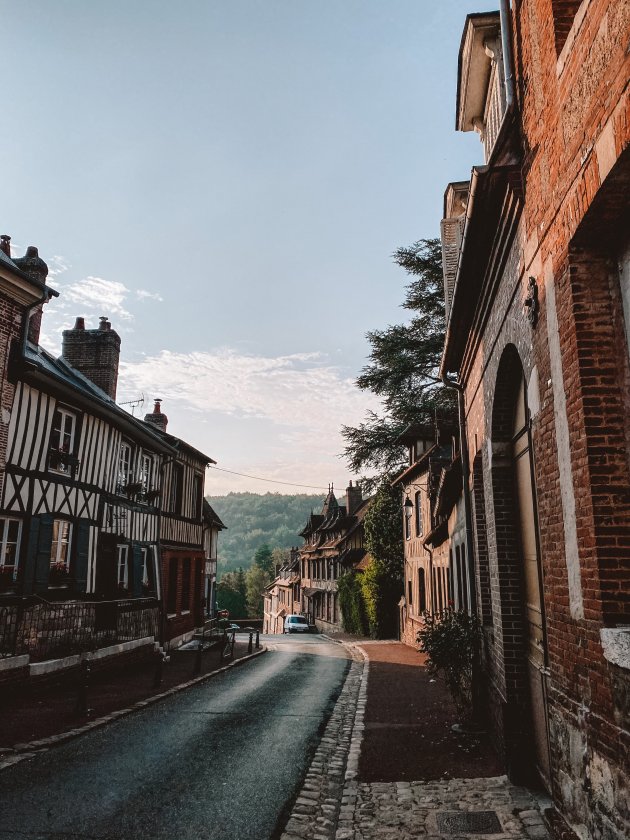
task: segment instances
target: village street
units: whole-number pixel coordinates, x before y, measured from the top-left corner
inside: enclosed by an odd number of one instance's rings
[[[349,665],[343,648],[316,636],[270,636],[271,651],[243,667],[236,668],[82,737],[3,770],[1,778],[0,837],[41,838],[57,837],[106,838],[212,838],[216,840],[262,840],[276,836],[317,745],[322,728],[342,686]]]

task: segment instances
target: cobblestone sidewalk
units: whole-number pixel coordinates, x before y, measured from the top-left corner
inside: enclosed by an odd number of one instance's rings
[[[363,783],[357,779],[369,675],[369,662],[358,645],[347,645],[353,660],[343,688],[280,840],[410,840],[421,837],[427,840],[549,840],[537,803],[526,789],[512,785],[505,776],[476,779],[455,779],[446,781]]]

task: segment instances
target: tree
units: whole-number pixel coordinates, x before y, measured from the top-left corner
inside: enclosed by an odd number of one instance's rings
[[[239,573],[231,572],[223,575],[217,585],[217,604],[219,609],[227,609],[232,617],[241,618],[246,616],[246,601],[244,580],[239,581]]]
[[[397,489],[392,488],[389,481],[383,481],[379,487],[364,518],[365,547],[373,559],[361,578],[361,585],[370,634],[376,638],[391,638],[397,636],[397,606],[403,591],[403,571],[404,559],[402,533],[402,507],[400,495]]]
[[[254,556],[254,565],[264,571],[270,576],[274,574],[273,555],[271,548],[266,543],[258,548]]]
[[[368,362],[357,379],[358,388],[370,391],[382,399],[383,413],[368,412],[364,421],[357,427],[341,427],[345,442],[344,455],[353,472],[376,471],[377,475],[363,480],[366,488],[374,487],[382,477],[400,471],[405,463],[404,448],[395,441],[405,427],[412,423],[432,422],[436,412],[449,416],[455,411],[453,392],[438,381],[439,365],[445,337],[445,323],[441,249],[439,239],[422,239],[407,248],[401,247],[393,255],[394,261],[413,278],[406,288],[402,307],[413,313],[410,322],[368,332],[367,338],[371,346]]]
[[[257,565],[253,565],[248,571],[246,576],[247,596],[247,604],[248,616],[254,618],[259,618],[263,616],[263,603],[265,587],[270,583],[271,577],[267,571]]]

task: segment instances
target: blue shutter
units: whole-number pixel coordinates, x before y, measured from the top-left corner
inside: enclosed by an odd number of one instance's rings
[[[89,555],[89,537],[90,523],[84,520],[80,520],[75,526],[76,540],[76,554],[74,575],[75,579],[75,587],[78,593],[85,593],[87,588],[87,579]]]
[[[133,597],[138,598],[142,597],[143,593],[142,584],[142,558],[141,547],[137,544],[134,543],[131,548],[132,562],[131,573],[132,577],[130,589],[131,589]]]
[[[28,595],[32,594],[34,581],[38,542],[39,538],[40,518],[36,516],[32,516],[30,522],[22,578],[22,595]]]
[[[49,514],[43,514],[40,518],[40,522],[38,544],[35,562],[35,581],[34,592],[44,592],[48,589],[50,572],[50,560],[54,517]]]

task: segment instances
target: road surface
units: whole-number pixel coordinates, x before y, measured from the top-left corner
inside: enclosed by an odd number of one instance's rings
[[[44,752],[0,772],[0,839],[27,840],[72,840],[82,838],[105,840],[203,840],[264,840],[277,837],[344,681],[349,664],[342,647],[313,635],[263,637],[271,649],[267,654],[66,744]]]

